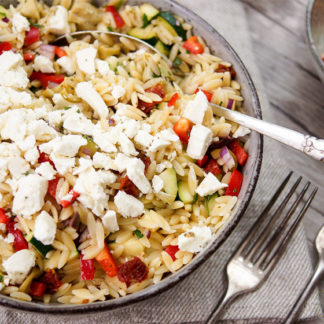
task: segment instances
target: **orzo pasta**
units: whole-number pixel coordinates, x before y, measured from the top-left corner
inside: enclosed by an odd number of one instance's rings
[[[243,180],[242,169],[248,156],[243,147],[248,130],[214,115],[208,101],[232,109],[240,109],[243,99],[231,64],[212,54],[202,39],[193,33],[191,25],[169,12],[161,12],[149,4],[131,6],[119,1],[111,1],[106,8],[96,8],[88,0],[55,0],[51,7],[34,0],[21,0],[17,7],[0,8],[0,156],[0,282],[2,293],[21,300],[80,304],[125,296],[157,283],[186,265],[205,247],[230,216]],[[71,40],[68,46],[59,47],[50,44],[60,35],[79,30],[119,31],[147,41],[173,62],[172,67],[160,56],[124,37],[118,41],[105,33]]]

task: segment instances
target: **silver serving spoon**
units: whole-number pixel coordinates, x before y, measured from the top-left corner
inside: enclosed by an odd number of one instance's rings
[[[301,293],[289,314],[284,322],[285,324],[289,324],[293,323],[297,320],[297,316],[299,315],[302,308],[308,299],[310,295],[314,289],[316,285],[323,276],[324,274],[324,227],[323,225],[318,233],[315,241],[315,245],[318,253],[318,262],[315,270],[313,276],[309,280],[306,286]]]
[[[255,118],[239,112],[230,110],[215,104],[210,103],[213,109],[214,114],[218,116],[222,116],[231,121],[239,124],[287,145],[296,149],[317,160],[324,161],[324,139],[319,139],[310,135],[306,135],[290,129]],[[120,33],[107,31],[80,31],[60,36],[54,42],[54,44],[59,45],[63,42],[68,43],[74,40],[75,37],[90,35],[94,36],[95,34],[102,33],[118,37],[122,37],[130,39],[161,55],[166,62],[172,67],[172,62],[155,48],[146,42],[130,35]]]

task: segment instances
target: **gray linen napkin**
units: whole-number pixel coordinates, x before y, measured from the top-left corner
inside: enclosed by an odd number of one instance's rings
[[[263,165],[258,184],[251,203],[242,220],[231,235],[216,253],[192,274],[175,287],[155,297],[123,308],[94,315],[70,316],[64,316],[42,315],[0,308],[0,323],[65,323],[70,324],[109,323],[200,323],[205,320],[219,300],[225,290],[226,283],[224,270],[229,257],[238,245],[269,199],[270,195],[288,172],[289,167],[284,160],[278,158],[281,154],[270,154],[281,149],[276,143],[265,140]],[[299,228],[286,253],[264,286],[255,292],[241,297],[229,307],[223,318],[225,323],[279,323],[285,316],[310,275],[312,270],[303,229]],[[183,4],[197,13],[210,23],[224,35],[238,53],[248,68],[259,91],[264,117],[268,122],[272,120],[271,111],[264,94],[252,52],[248,28],[246,23],[244,10],[240,2],[233,0],[178,0]],[[320,317],[321,312],[316,291],[309,300],[300,318],[307,319]]]

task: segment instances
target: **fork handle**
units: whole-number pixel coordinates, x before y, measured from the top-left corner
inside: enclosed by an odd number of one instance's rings
[[[300,295],[294,305],[289,314],[286,318],[284,323],[286,324],[290,324],[295,322],[303,307],[306,302],[311,294],[320,278],[323,276],[324,272],[324,261],[320,260],[317,265],[316,269],[313,275],[309,280],[305,288]]]

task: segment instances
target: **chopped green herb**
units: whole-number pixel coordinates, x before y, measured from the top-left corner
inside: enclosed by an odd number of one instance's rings
[[[219,104],[221,107],[223,103],[223,102],[222,100]]]
[[[188,50],[185,51],[187,52],[185,53],[190,54],[190,51]]]
[[[92,137],[87,135],[83,135],[84,138],[89,142],[94,142],[94,141]]]
[[[197,202],[198,198],[198,194],[196,193],[193,198],[192,204],[195,204]]]
[[[108,31],[113,32],[113,30],[109,25],[107,28]]]
[[[32,91],[34,93],[40,89],[36,88],[38,87],[32,86],[30,87],[30,91]]]
[[[126,1],[124,0],[120,0],[116,6],[115,7],[118,11],[124,3]]]
[[[80,109],[77,109],[77,113],[80,113]]]
[[[0,12],[0,15],[4,17],[6,17],[6,13],[2,12]]]
[[[29,21],[31,27],[43,28],[42,27],[42,25],[35,23]]]
[[[23,174],[26,176],[29,175],[29,171],[27,171]]]
[[[176,68],[177,68],[181,65],[182,61],[178,56],[173,62],[173,67]]]
[[[160,77],[160,76],[154,73],[153,74],[153,78],[157,78]]]
[[[233,193],[236,193],[237,192],[237,188],[234,188]]]
[[[144,14],[143,19],[143,24],[142,28],[146,28],[149,24],[150,23],[146,14]]]
[[[63,108],[64,110],[68,110],[72,108],[69,106]]]
[[[144,235],[140,232],[142,231],[140,231],[137,229],[133,231],[133,234],[136,235],[137,238],[139,239],[143,237]]]
[[[4,277],[2,276],[4,275],[0,275],[0,282],[2,282]]]

